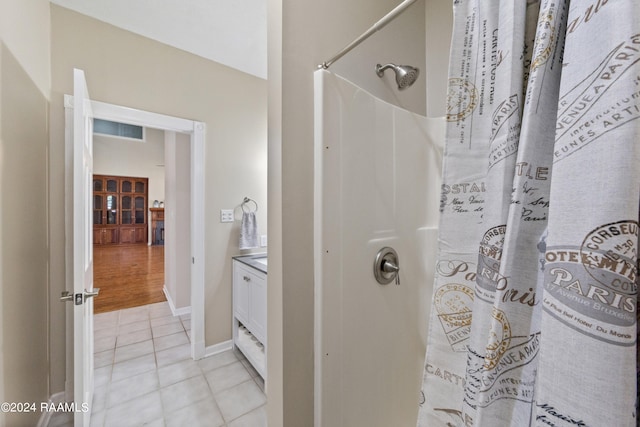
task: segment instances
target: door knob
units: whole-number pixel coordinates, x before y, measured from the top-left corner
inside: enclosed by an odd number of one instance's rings
[[[399,273],[400,267],[397,253],[392,247],[384,247],[378,251],[374,261],[374,276],[379,283],[385,285],[396,279],[396,284],[399,284]]]
[[[69,301],[75,301],[75,305],[81,305],[87,298],[94,297],[98,295],[100,290],[99,288],[95,288],[91,291],[85,291],[81,294],[79,293],[75,295],[68,291],[63,291],[60,297],[60,301],[64,302]]]
[[[93,288],[93,290],[91,291],[84,291],[84,297],[85,301],[87,298],[98,296],[100,289],[101,288]]]

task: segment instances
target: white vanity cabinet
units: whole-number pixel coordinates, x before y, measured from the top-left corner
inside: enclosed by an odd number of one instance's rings
[[[266,382],[267,296],[267,281],[266,266],[254,263],[252,256],[233,258],[233,342],[235,347],[239,349],[262,377]]]

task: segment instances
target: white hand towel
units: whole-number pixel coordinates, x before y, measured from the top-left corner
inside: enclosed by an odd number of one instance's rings
[[[240,235],[239,249],[247,249],[254,248],[258,247],[258,233],[255,212],[243,212],[242,222],[241,226]]]

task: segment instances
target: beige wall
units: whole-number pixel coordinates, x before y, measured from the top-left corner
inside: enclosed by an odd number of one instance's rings
[[[207,346],[231,339],[231,256],[238,254],[239,223],[219,223],[219,210],[237,207],[246,195],[254,199],[261,205],[258,220],[263,233],[266,225],[266,149],[266,81],[117,28],[57,6],[51,5],[52,49],[51,144],[51,211],[59,212],[63,210],[64,156],[64,141],[63,94],[72,92],[72,67],[84,68],[91,97],[96,100],[189,119],[206,122],[205,163],[205,243],[205,329]],[[52,265],[52,293],[59,292],[64,286],[64,222],[62,217],[51,215],[52,251],[59,254]],[[52,301],[55,335],[52,339],[64,342],[64,314]],[[63,390],[63,384],[59,380],[51,386],[56,390]],[[59,353],[52,356],[57,360],[63,359]],[[65,369],[61,363],[56,369]]]
[[[48,290],[47,165],[49,86],[49,9],[47,1],[12,2],[3,0],[0,4],[0,402],[37,402],[46,402],[49,396],[49,376],[47,312]],[[0,426],[32,426],[37,424],[40,412],[26,413],[0,413]]]
[[[0,0],[0,34],[3,42],[35,86],[48,99],[51,86],[50,57],[50,16],[48,0]]]
[[[282,230],[282,241],[270,240],[269,305],[268,319],[269,329],[269,425],[291,427],[313,425],[314,368],[313,187],[313,72],[318,64],[328,59],[397,5],[398,0],[332,0],[321,2],[310,0],[269,0],[269,161],[270,233]],[[422,114],[426,113],[424,68],[425,62],[425,2],[416,2],[407,12],[330,68],[385,100]],[[381,80],[374,73],[375,63],[392,62],[419,66],[423,71],[421,81],[400,93],[395,89],[391,73]]]

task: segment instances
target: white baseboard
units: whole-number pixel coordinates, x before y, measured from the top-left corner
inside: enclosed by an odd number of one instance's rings
[[[49,424],[54,413],[54,412],[45,411],[42,412],[38,422],[37,427],[47,427]],[[56,404],[56,405],[65,401],[65,391],[59,392],[52,395],[49,399],[48,403],[51,404]]]
[[[184,307],[179,309],[176,309],[174,312],[173,310],[174,316],[177,316],[189,314],[191,313],[191,308],[189,305],[188,307]]]
[[[167,286],[163,286],[163,291],[172,312],[173,316],[178,316],[188,314],[192,313],[191,312],[191,306],[176,308],[174,303],[166,287]]]
[[[205,352],[204,357],[207,357],[215,355],[229,350],[233,348],[233,342],[232,340],[228,340],[205,348]]]

